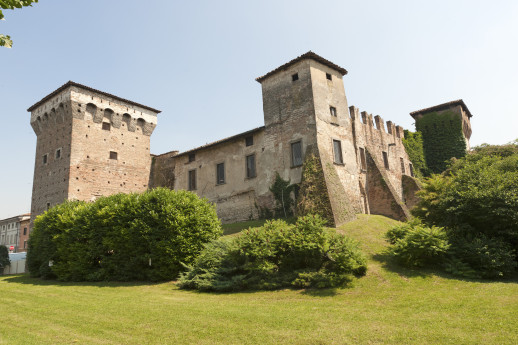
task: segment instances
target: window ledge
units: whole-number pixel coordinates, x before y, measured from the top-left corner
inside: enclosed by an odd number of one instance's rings
[[[342,163],[333,162],[334,165],[342,166],[346,166],[344,165],[346,164]]]

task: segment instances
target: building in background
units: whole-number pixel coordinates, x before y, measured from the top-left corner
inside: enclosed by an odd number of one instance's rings
[[[29,237],[30,231],[30,213],[21,215],[0,220],[0,245],[6,246],[11,253],[23,252],[27,251],[27,242]]]

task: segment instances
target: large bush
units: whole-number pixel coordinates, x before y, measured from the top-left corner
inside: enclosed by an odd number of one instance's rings
[[[182,263],[192,263],[204,244],[221,235],[221,227],[213,205],[189,192],[183,191],[173,191],[163,188],[159,188],[143,193],[119,194],[101,198],[92,203],[74,201],[58,205],[37,218],[29,241],[28,266],[31,275],[46,278],[55,278],[66,281],[129,280],[149,280],[154,281],[174,279],[183,268]]]
[[[280,220],[267,222],[263,227],[247,230],[239,236],[217,240],[207,245],[187,272],[180,277],[180,287],[209,291],[236,291],[246,289],[273,289],[285,287],[303,288],[308,287],[331,287],[344,286],[355,276],[359,277],[366,273],[366,261],[359,249],[357,243],[333,230],[324,229],[324,222],[319,216],[306,216],[298,219],[294,226]]]
[[[480,233],[490,238],[497,237],[514,247],[518,246],[518,153],[513,152],[513,147],[518,152],[518,145],[511,144],[500,147],[490,146],[475,148],[474,153],[453,162],[448,170],[442,175],[436,175],[424,182],[422,191],[418,192],[421,202],[411,211],[414,215],[421,218],[429,225],[445,226],[454,230],[469,226],[473,233]]]
[[[515,257],[515,252],[509,244],[498,238],[490,238],[482,234],[475,234],[467,228],[451,230],[433,226],[428,227],[420,223],[417,218],[409,222],[393,228],[387,232],[386,236],[391,245],[388,251],[397,261],[407,267],[426,266],[442,268],[446,271],[455,275],[471,278],[500,278],[507,277],[513,273],[518,266]]]
[[[429,227],[416,223],[412,223],[404,226],[396,227],[387,233],[387,237],[393,245],[389,249],[389,253],[395,257],[399,262],[407,266],[428,266],[440,264],[442,263],[450,247],[446,230],[443,228],[433,226]]]

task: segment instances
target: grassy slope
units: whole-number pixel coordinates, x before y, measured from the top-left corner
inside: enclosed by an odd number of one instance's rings
[[[518,281],[496,282],[466,281],[442,277],[430,272],[403,270],[389,264],[384,256],[379,254],[385,246],[382,235],[394,221],[378,216],[360,216],[358,220],[341,228],[344,233],[361,241],[363,247],[370,257],[368,274],[352,287],[343,290],[254,292],[231,294],[206,294],[179,290],[171,283],[155,284],[119,284],[115,283],[69,284],[42,281],[22,276],[0,277],[0,301],[6,314],[0,324],[0,344],[249,344],[446,344],[518,344]]]

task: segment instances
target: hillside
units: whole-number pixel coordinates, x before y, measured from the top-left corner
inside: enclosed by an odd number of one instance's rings
[[[179,290],[170,282],[158,284],[136,283],[63,283],[33,279],[25,276],[0,277],[0,303],[5,306],[6,314],[0,326],[0,344],[282,344],[518,344],[518,280],[498,282],[461,280],[428,272],[405,270],[391,264],[382,253],[386,245],[382,234],[396,222],[385,217],[360,215],[357,220],[338,229],[358,240],[369,257],[369,269],[367,276],[355,281],[354,286],[338,290],[314,290],[302,291],[290,290],[228,294],[210,294]]]

